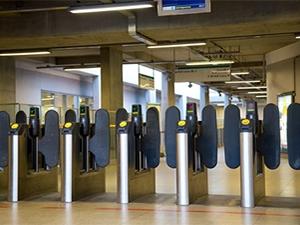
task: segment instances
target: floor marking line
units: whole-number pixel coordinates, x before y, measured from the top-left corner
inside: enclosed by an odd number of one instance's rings
[[[129,208],[125,209],[119,208],[108,208],[102,207],[104,208],[96,208],[96,210],[111,211],[121,211],[123,210],[140,212],[139,211],[149,212],[153,212],[157,213],[162,212],[177,212],[196,213],[208,213],[215,214],[213,213],[220,214],[225,214],[244,215],[264,216],[269,216],[288,217],[299,217],[300,219],[300,214],[288,214],[278,213],[258,212],[254,212],[236,211],[238,212],[231,211],[227,211],[199,209],[189,209],[185,210],[175,209],[161,209],[141,208]]]

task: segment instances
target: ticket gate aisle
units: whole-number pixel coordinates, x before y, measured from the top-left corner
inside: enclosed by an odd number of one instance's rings
[[[57,169],[59,153],[59,147],[60,143],[59,136],[59,117],[56,111],[51,110],[46,113],[45,118],[45,125],[40,125],[39,108],[31,107],[30,109],[29,122],[27,125],[27,119],[26,115],[23,111],[19,111],[16,116],[16,122],[11,125],[9,133],[8,144],[8,153],[9,151],[8,164],[9,183],[8,192],[8,201],[12,202],[16,202],[22,199],[45,193],[53,192],[57,192],[58,188]]]
[[[10,128],[10,118],[8,113],[3,111],[1,112],[0,113],[0,160],[0,193],[1,199],[6,197],[7,193],[8,185],[8,135]]]
[[[62,181],[61,188],[61,201],[68,203],[93,194],[105,192],[105,167],[109,164],[110,158],[110,140],[109,119],[109,115],[107,111],[103,109],[98,109],[95,114],[95,124],[90,124],[90,115],[88,106],[80,106],[80,115],[79,122],[77,122],[76,113],[72,110],[68,110],[65,115],[65,123],[62,131],[63,139],[63,148],[61,152]]]
[[[224,140],[225,162],[229,168],[236,168],[240,166],[241,207],[253,208],[265,195],[265,176],[264,165],[271,170],[276,169],[280,163],[280,138],[279,115],[279,111],[277,106],[273,104],[268,104],[264,109],[263,121],[258,121],[257,104],[255,101],[247,101],[246,114],[246,118],[240,120],[240,111],[238,107],[234,105],[230,105],[225,109],[224,128]]]
[[[160,164],[160,140],[159,117],[159,113],[157,109],[153,107],[147,110],[146,123],[143,123],[142,110],[141,105],[132,105],[132,112],[130,122],[128,112],[124,109],[119,109],[116,114],[117,136],[117,145],[118,175],[117,186],[118,184],[118,202],[126,204],[140,197],[155,193],[155,168]]]
[[[209,105],[204,108],[202,114],[202,121],[198,121],[196,107],[196,103],[188,103],[187,106],[186,120],[180,120],[180,112],[177,107],[173,106],[168,108],[166,112],[165,143],[167,165],[172,168],[176,168],[177,182],[177,205],[188,205],[200,197],[208,195],[208,191],[207,168],[214,168],[217,163],[217,131],[216,112],[214,107]]]

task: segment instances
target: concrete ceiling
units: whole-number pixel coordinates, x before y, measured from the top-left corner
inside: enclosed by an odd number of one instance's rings
[[[294,34],[300,32],[300,1],[238,1],[212,0],[212,13],[177,16],[158,17],[155,8],[137,11],[133,13],[112,13],[75,15],[68,12],[69,6],[99,3],[101,1],[0,1],[0,51],[20,49],[50,49],[52,53],[50,57],[42,59],[47,63],[59,62],[63,64],[67,62],[80,63],[97,61],[101,50],[99,46],[116,45],[123,49],[125,61],[135,61],[156,64],[163,68],[168,68],[177,61],[200,60],[204,57],[211,58],[222,57],[235,59],[238,63],[232,66],[252,70],[248,78],[263,79],[264,71],[263,67],[264,55],[268,52],[283,47],[296,41]],[[128,33],[128,15],[134,15],[136,19],[138,32],[160,43],[196,40],[203,40],[207,42],[207,46],[203,47],[150,50],[142,43],[131,37]],[[235,93],[235,87],[218,83],[210,83],[215,87],[230,93]],[[101,0],[102,3],[110,3],[112,0]],[[119,0],[113,2],[123,2],[126,0]],[[23,12],[29,9],[33,12]]]

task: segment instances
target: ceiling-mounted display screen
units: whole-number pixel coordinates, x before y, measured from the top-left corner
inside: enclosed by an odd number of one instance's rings
[[[210,12],[210,0],[158,0],[158,14],[159,16],[172,15],[177,15],[190,14],[199,13]]]

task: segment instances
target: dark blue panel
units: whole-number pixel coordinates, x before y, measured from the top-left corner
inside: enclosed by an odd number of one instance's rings
[[[171,106],[166,110],[165,123],[165,147],[166,155],[167,165],[172,168],[176,168],[176,133],[177,123],[180,119],[180,113],[179,109],[175,106]]]
[[[216,166],[217,162],[217,148],[218,150],[217,141],[217,130],[216,111],[214,107],[210,105],[208,105],[203,109],[202,114],[201,131],[200,135],[197,139],[197,150],[200,152],[202,161],[204,165],[208,168],[213,168]]]
[[[120,124],[119,123],[123,121],[127,121],[128,119],[128,112],[125,110],[127,109],[121,108],[117,110],[116,115],[115,121],[116,125],[116,126]]]
[[[45,131],[44,135],[39,142],[39,152],[40,152],[44,155],[45,159],[45,163],[51,168],[57,166],[59,157],[60,143],[59,121],[59,116],[57,112],[53,110],[51,110],[46,113],[45,118]]]
[[[69,109],[69,110],[66,111],[65,116],[65,123],[70,122],[75,123],[77,121],[76,116],[76,114],[74,110]]]
[[[98,167],[102,167],[102,168],[106,167],[109,163],[110,159],[110,129],[109,114],[106,110],[102,109],[96,110],[95,119],[94,134],[92,138],[90,139],[89,148],[90,152],[92,152],[95,157],[95,160]]]
[[[240,109],[235,105],[230,105],[226,107],[224,114],[224,146],[225,162],[228,167],[234,169],[240,166]]]
[[[268,104],[264,109],[263,127],[263,131],[261,143],[262,143],[261,151],[264,156],[264,161],[266,166],[270,169],[276,169],[280,164],[280,129],[279,110],[277,106],[273,104]]]
[[[147,164],[149,168],[155,168],[159,165],[160,161],[160,136],[159,117],[159,113],[157,109],[153,107],[147,110],[146,129],[146,133],[143,138],[142,144],[142,148],[145,155],[147,159]]]
[[[19,111],[18,113],[17,111],[16,118],[16,123],[21,124],[26,124],[27,122],[27,117],[25,112],[23,111]]]
[[[287,134],[288,152],[288,156],[289,164],[292,168],[296,170],[300,170],[300,104],[296,103],[294,103],[289,106],[288,110],[287,123]]]
[[[8,164],[8,134],[10,130],[10,118],[8,113],[6,112],[0,112],[0,167],[3,168],[7,166]]]

